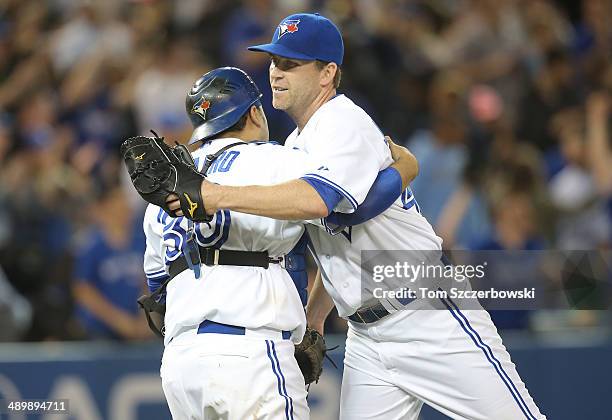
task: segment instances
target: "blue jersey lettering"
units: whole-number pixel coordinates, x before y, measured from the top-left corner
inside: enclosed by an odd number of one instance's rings
[[[207,175],[213,174],[217,172],[228,172],[230,169],[233,163],[240,153],[239,151],[225,151],[217,158],[207,171]]]

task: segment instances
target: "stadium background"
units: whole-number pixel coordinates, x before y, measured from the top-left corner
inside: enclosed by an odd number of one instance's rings
[[[29,398],[69,395],[76,401],[91,401],[101,417],[86,412],[77,418],[132,418],[110,401],[132,388],[140,408],[135,415],[149,419],[160,396],[157,375],[161,346],[151,336],[133,302],[143,289],[141,217],[144,205],[132,191],[119,161],[118,146],[123,138],[153,129],[172,140],[187,138],[190,128],[184,109],[184,96],[196,77],[219,65],[236,65],[251,74],[262,90],[273,139],[282,140],[292,129],[289,119],[271,108],[266,55],[247,53],[245,46],[268,40],[280,18],[298,10],[319,11],[336,21],[343,33],[346,49],[341,90],[369,112],[382,129],[397,142],[407,145],[419,159],[421,171],[413,186],[419,205],[449,249],[609,250],[612,239],[612,156],[609,131],[612,84],[612,2],[604,0],[405,0],[253,0],[249,1],[199,0],[158,1],[0,0],[0,342],[0,399],[13,395]],[[611,316],[609,311],[515,311],[495,314],[494,319],[534,397],[549,418],[606,418],[604,389],[609,385]],[[339,375],[329,368],[324,381],[313,388],[313,418],[333,418],[338,392]],[[347,324],[332,316],[326,328],[340,344]],[[107,314],[106,323],[91,314],[97,311]],[[341,347],[334,357],[342,359]]]

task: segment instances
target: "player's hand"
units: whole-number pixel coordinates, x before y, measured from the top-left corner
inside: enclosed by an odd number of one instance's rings
[[[392,159],[396,162],[401,159],[406,157],[406,154],[412,155],[408,150],[408,149],[402,146],[400,146],[393,142],[393,141],[390,136],[385,136],[385,140],[386,140],[391,153]]]
[[[183,216],[182,210],[181,210],[180,206],[180,202],[178,196],[175,194],[169,194],[166,200],[166,204],[167,204],[169,209],[173,211],[174,211],[177,216]]]
[[[391,166],[395,168],[400,173],[402,180],[402,190],[406,189],[409,185],[411,181],[415,179],[418,174],[419,168],[417,159],[407,148],[395,144],[389,136],[385,136],[385,138],[388,143],[392,158],[393,158],[394,162]]]
[[[217,208],[215,198],[217,195],[217,184],[212,183],[206,180],[203,180],[201,188],[201,191],[203,199],[206,203],[206,213],[212,216],[216,212]],[[175,194],[169,194],[166,200],[167,205],[170,210],[175,211],[176,216],[179,217],[184,216],[180,206],[180,202],[178,196]]]

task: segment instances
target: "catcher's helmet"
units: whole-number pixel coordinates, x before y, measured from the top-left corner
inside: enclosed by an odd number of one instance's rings
[[[222,67],[211,71],[205,74],[196,81],[187,95],[185,104],[187,112],[194,128],[189,144],[210,138],[226,130],[234,125],[252,105],[258,103],[262,95],[252,79],[243,71],[234,67]]]

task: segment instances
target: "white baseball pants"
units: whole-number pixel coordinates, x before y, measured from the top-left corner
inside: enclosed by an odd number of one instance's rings
[[[350,322],[346,345],[340,412],[340,420],[383,419],[418,419],[423,402],[454,419],[511,420],[528,419],[544,419],[517,372],[488,313],[483,310],[461,310],[447,301],[447,310],[427,310],[401,311],[366,326]]]
[[[267,339],[263,336],[214,334],[196,334],[194,330],[178,336],[166,346],[163,356],[161,370],[162,386],[174,420],[211,420],[215,419],[234,420],[252,419],[301,420],[309,418],[304,380],[294,357],[294,344],[289,340],[284,340],[279,336],[274,339]]]

